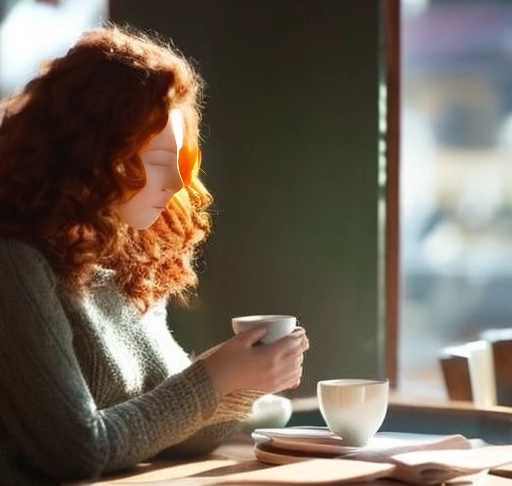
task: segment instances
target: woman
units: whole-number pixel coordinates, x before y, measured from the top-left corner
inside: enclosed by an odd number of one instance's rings
[[[194,252],[209,234],[210,222],[207,210],[212,199],[199,178],[200,153],[198,148],[201,99],[201,79],[186,60],[169,46],[136,32],[111,26],[85,33],[67,54],[48,63],[23,90],[3,103],[0,132],[0,475],[3,485],[46,485],[79,478],[89,479],[130,466],[160,453],[179,456],[207,454],[228,437],[248,414],[256,397],[298,386],[308,341],[303,329],[268,346],[253,346],[266,332],[262,328],[236,336],[191,361],[169,332],[166,323],[166,303],[170,297],[183,303],[198,281],[194,269]]]

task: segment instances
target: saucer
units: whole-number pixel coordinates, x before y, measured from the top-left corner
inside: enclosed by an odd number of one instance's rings
[[[253,430],[252,437],[256,445],[266,446],[265,449],[294,451],[312,453],[335,455],[340,455],[354,449],[353,447],[342,446],[343,439],[329,431],[328,427],[288,427],[286,428],[261,428]]]

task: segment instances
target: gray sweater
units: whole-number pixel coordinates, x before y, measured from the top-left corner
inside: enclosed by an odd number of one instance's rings
[[[193,362],[176,342],[167,327],[165,302],[160,303],[141,316],[112,283],[112,271],[98,271],[85,297],[79,301],[63,292],[53,271],[39,251],[28,245],[12,239],[0,239],[0,482],[1,486],[57,485],[66,480],[98,478],[106,472],[127,468],[162,452],[177,456],[207,454],[230,435],[240,421],[248,416],[253,400],[262,394],[250,391],[233,394],[219,400],[201,360]]]

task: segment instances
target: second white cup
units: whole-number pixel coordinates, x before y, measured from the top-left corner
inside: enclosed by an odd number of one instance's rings
[[[334,379],[330,380],[322,380],[317,383],[317,395],[320,411],[329,429],[343,439],[343,445],[355,447],[364,447],[379,429],[383,422],[387,412],[389,389],[389,383],[387,379]]]
[[[249,329],[260,326],[267,326],[268,330],[266,335],[261,340],[262,343],[267,344],[275,341],[291,333],[297,324],[297,320],[295,316],[289,315],[249,315],[245,316],[241,316],[233,317],[231,321],[233,331],[236,334]]]

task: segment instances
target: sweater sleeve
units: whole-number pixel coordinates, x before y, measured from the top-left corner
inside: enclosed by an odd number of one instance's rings
[[[149,392],[109,408],[98,409],[85,381],[73,349],[71,327],[56,292],[56,280],[48,264],[36,250],[26,245],[10,240],[1,240],[0,245],[0,397],[0,418],[23,461],[50,477],[60,481],[77,478],[96,478],[105,472],[133,465],[195,434],[206,424],[217,408],[219,400],[201,361],[195,362],[180,373],[169,378]]]
[[[171,447],[164,452],[164,457],[190,457],[208,454],[223,443],[236,432],[240,429],[241,422],[248,418],[254,401],[265,393],[255,390],[246,390],[234,393],[228,395],[222,399],[214,414],[207,420],[205,426],[200,430],[180,443]]]

